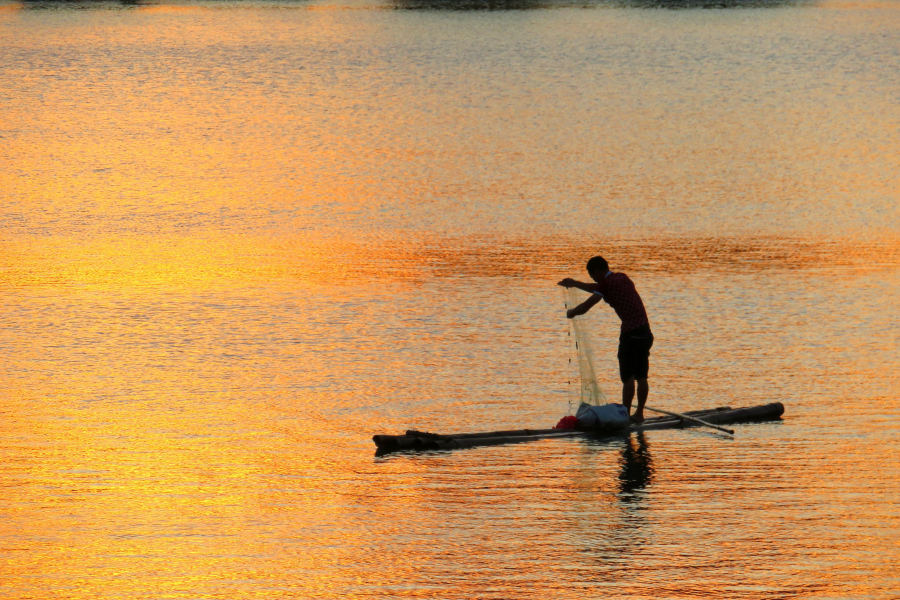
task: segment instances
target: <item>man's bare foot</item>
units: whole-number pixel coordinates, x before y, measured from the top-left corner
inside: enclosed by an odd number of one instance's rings
[[[642,414],[636,413],[633,415],[631,415],[630,419],[632,423],[639,424],[644,422],[644,418]]]

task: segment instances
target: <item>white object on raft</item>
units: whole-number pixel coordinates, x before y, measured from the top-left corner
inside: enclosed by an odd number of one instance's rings
[[[579,407],[576,416],[579,428],[586,430],[614,430],[626,427],[630,424],[629,414],[627,409],[621,404],[608,404],[597,406],[593,406],[583,402]]]

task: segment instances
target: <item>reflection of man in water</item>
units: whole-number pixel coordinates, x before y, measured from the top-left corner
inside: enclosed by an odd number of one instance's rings
[[[622,451],[621,466],[619,477],[619,488],[622,499],[627,502],[634,491],[644,489],[652,483],[653,475],[653,466],[649,446],[642,431],[628,437],[626,444]]]
[[[557,284],[566,288],[575,287],[593,295],[578,306],[567,311],[567,317],[572,318],[586,313],[603,299],[611,306],[622,321],[618,356],[621,380],[623,384],[622,404],[630,411],[635,392],[635,381],[637,385],[638,405],[630,420],[636,423],[644,422],[643,410],[648,396],[649,388],[647,379],[649,370],[649,355],[654,339],[642,300],[630,278],[623,273],[614,273],[609,270],[607,261],[601,257],[597,256],[590,259],[587,264],[588,275],[597,283],[583,283],[567,277]]]

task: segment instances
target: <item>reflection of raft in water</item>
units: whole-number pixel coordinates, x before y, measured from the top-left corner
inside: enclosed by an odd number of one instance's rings
[[[591,432],[567,429],[530,429],[446,435],[410,430],[404,435],[374,435],[373,439],[380,454],[391,452],[409,450],[446,450],[522,442],[544,439],[590,435],[600,435],[619,436],[641,431],[686,427],[693,427],[694,423],[675,417],[665,416],[647,419],[641,424],[633,424],[620,430],[609,432]],[[780,402],[765,405],[736,409],[721,407],[713,409],[684,412],[685,415],[699,418],[708,423],[718,424],[777,419],[784,413],[784,407]]]

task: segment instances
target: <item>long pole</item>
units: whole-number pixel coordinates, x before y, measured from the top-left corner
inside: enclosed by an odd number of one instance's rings
[[[733,436],[735,432],[732,430],[689,416],[664,410],[652,408],[644,405],[644,410],[649,410],[654,412],[676,417],[685,420],[691,421],[729,434]]]

